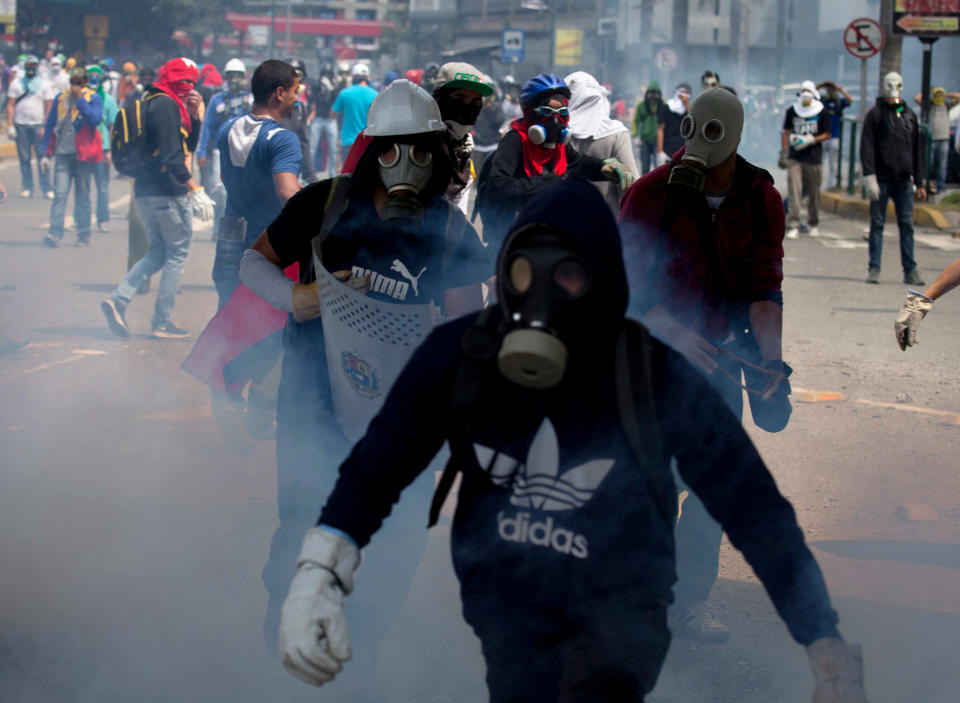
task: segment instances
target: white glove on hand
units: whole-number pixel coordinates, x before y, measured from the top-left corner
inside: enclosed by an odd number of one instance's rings
[[[214,209],[215,203],[206,193],[202,187],[198,187],[189,193],[189,197],[194,215],[201,221],[204,222],[212,220],[214,216]]]
[[[901,350],[905,351],[907,347],[918,344],[917,331],[920,323],[925,316],[933,308],[933,301],[911,290],[894,324],[895,334]]]
[[[351,657],[348,629],[343,610],[344,597],[352,591],[354,575],[360,563],[360,554],[356,547],[346,540],[322,528],[312,528],[306,533],[297,565],[297,571],[282,609],[279,636],[279,653],[284,667],[293,675],[304,682],[317,686],[330,682]]]
[[[7,131],[7,135],[10,140],[16,140],[16,130],[14,126],[10,124]]]
[[[815,143],[815,137],[810,134],[792,134],[790,140],[790,144],[795,151],[802,151]]]
[[[863,686],[863,673],[862,650],[860,645],[850,644],[836,638],[820,638],[805,648],[815,678],[816,686],[813,697],[813,703],[868,703]]]
[[[609,180],[619,185],[622,192],[630,187],[636,179],[634,175],[625,164],[614,158],[603,159],[604,165],[601,170],[604,176]]]
[[[878,181],[876,175],[871,174],[863,177],[863,186],[870,201],[875,201],[880,199],[881,195]]]
[[[52,156],[47,155],[40,158],[38,162],[38,168],[41,173],[51,173],[54,165],[54,160]]]
[[[662,166],[670,161],[670,159],[667,154],[661,151],[656,154],[655,159],[655,163],[656,167]]]

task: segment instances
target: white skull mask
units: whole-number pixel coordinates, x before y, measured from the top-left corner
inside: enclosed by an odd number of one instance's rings
[[[706,170],[723,162],[735,152],[740,141],[744,118],[743,108],[738,98],[731,92],[723,88],[710,88],[701,93],[691,105],[689,113],[683,118],[680,129],[681,135],[686,140],[686,150],[682,160],[697,162]]]
[[[890,72],[884,76],[883,85],[884,94],[887,99],[898,100],[902,98],[903,82],[901,75],[895,72]]]

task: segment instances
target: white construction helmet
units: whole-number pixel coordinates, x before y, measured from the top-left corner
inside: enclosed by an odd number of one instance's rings
[[[245,66],[242,60],[238,58],[233,58],[228,61],[224,67],[224,73],[237,72],[244,73],[245,75],[246,71]]]
[[[445,131],[445,126],[438,105],[428,92],[406,79],[396,79],[375,98],[369,109],[364,134],[371,137],[395,136]]]
[[[356,63],[351,69],[351,77],[361,77],[368,78],[370,74],[369,68],[366,64],[360,63]]]

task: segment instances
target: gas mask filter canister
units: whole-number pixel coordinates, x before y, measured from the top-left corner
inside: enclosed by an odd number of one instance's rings
[[[497,358],[499,370],[506,379],[525,388],[544,389],[558,385],[565,373],[569,349],[563,338],[578,335],[588,313],[585,298],[590,288],[590,277],[586,266],[578,254],[560,244],[555,236],[545,232],[510,252],[501,278],[500,293],[508,330],[501,343]]]
[[[744,117],[742,105],[734,94],[723,88],[713,88],[703,92],[691,105],[690,110],[681,122],[680,131],[686,142],[685,152],[680,162],[671,169],[668,184],[680,185],[703,191],[706,178],[706,171],[724,162],[736,151],[742,132]]]
[[[433,155],[430,150],[416,144],[402,143],[395,143],[378,156],[378,170],[381,181],[387,191],[387,200],[382,209],[382,219],[401,228],[418,228],[425,214],[423,204],[418,196],[429,185],[433,172]]]

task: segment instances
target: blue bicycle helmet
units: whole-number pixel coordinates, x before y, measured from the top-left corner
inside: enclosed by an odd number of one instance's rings
[[[524,84],[519,97],[522,109],[526,110],[537,102],[537,99],[547,93],[554,93],[562,95],[568,100],[571,96],[571,91],[562,78],[552,74],[540,74],[529,80]]]

